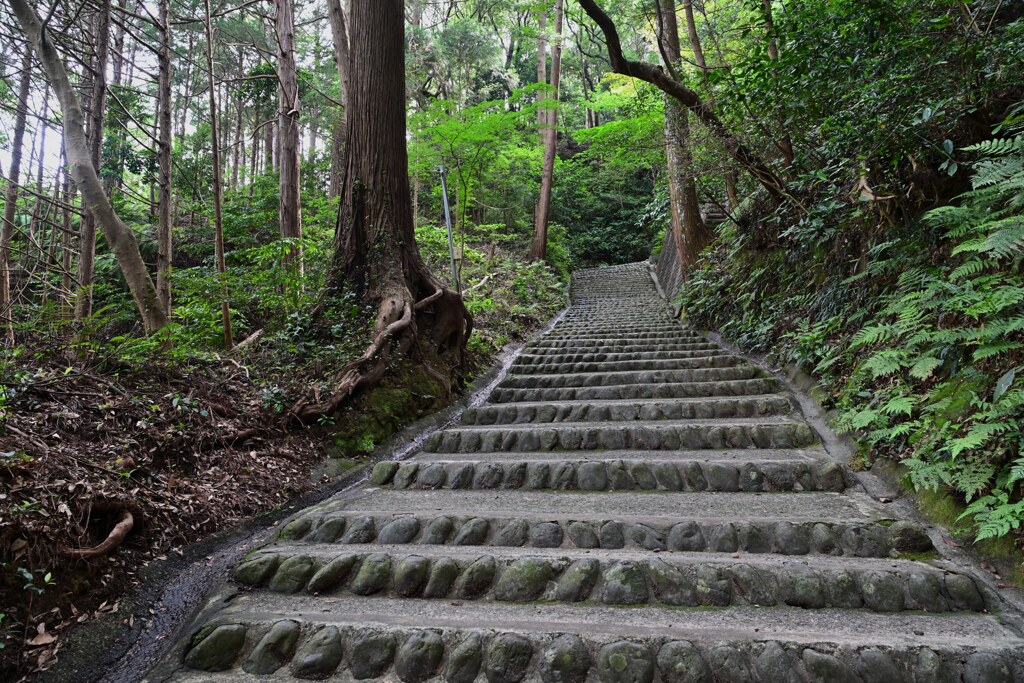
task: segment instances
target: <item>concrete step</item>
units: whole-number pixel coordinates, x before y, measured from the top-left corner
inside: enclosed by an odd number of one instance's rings
[[[816,462],[832,459],[821,446],[805,449],[716,449],[664,450],[650,450],[620,449],[572,452],[570,457],[579,462],[607,462],[620,459],[628,463],[645,462],[651,464],[660,462],[671,461],[680,465],[690,461],[705,463],[734,463],[791,461],[796,462]],[[566,458],[570,453],[556,451],[508,452],[495,451],[472,453],[419,453],[411,459],[421,463],[494,462],[514,463],[526,461],[551,462]]]
[[[607,449],[640,449],[661,450],[735,448],[801,448],[817,443],[817,435],[802,421],[783,417],[735,418],[724,420],[603,422],[572,422],[543,425],[460,426],[432,434],[422,446],[425,452],[536,451],[565,451]]]
[[[547,364],[555,364],[589,362],[610,362],[656,360],[668,360],[712,357],[726,354],[725,350],[714,348],[709,349],[666,351],[637,351],[625,353],[601,352],[566,353],[552,350],[541,352],[534,351],[522,353],[516,358],[511,367],[532,366]]]
[[[462,425],[493,425],[498,424],[603,421],[676,420],[787,415],[794,411],[790,397],[780,394],[768,394],[742,397],[600,401],[520,402],[512,404],[491,404],[465,410],[461,418]]]
[[[649,683],[656,681],[808,681],[830,683],[850,681],[1003,683],[1023,680],[1022,639],[987,616],[969,612],[935,615],[820,609],[740,607],[696,610],[651,606],[641,609],[607,606],[545,605],[467,601],[446,609],[437,600],[348,596],[335,602],[312,596],[255,593],[236,597],[192,639],[184,656],[185,671],[175,681],[257,681],[276,671],[275,680],[331,678],[335,680],[367,679],[421,683],[428,680],[509,682],[522,681],[597,681]]]
[[[724,354],[717,354],[691,358],[652,359],[616,361],[560,363],[550,361],[536,365],[516,364],[509,370],[512,375],[598,373],[713,368],[735,367],[748,365],[747,361],[736,356]]]
[[[589,387],[634,384],[724,382],[768,377],[767,373],[754,365],[745,364],[733,366],[692,369],[670,370],[641,370],[611,371],[597,374],[587,373],[532,375],[510,375],[498,385],[502,388],[522,388],[526,389],[570,387]]]
[[[320,509],[297,518],[278,531],[280,541],[322,544],[361,545],[365,544],[435,546],[478,546],[596,550],[632,549],[670,553],[773,554],[781,556],[819,555],[876,558],[906,555],[914,557],[930,554],[935,550],[925,530],[917,524],[888,520],[828,519],[826,514],[811,520],[791,515],[800,511],[782,510],[792,516],[769,514],[752,522],[743,517],[721,517],[626,514],[614,516],[589,513],[556,514],[514,511],[470,511],[455,509],[445,511],[405,510],[400,509],[383,511]]]
[[[818,556],[799,559],[772,555],[728,556],[712,553],[694,553],[653,556],[645,550],[606,550],[596,554],[580,550],[504,547],[490,548],[423,546],[411,552],[400,546],[352,545],[341,551],[333,544],[276,544],[247,557],[233,573],[238,584],[279,593],[307,593],[324,596],[345,595],[514,602],[535,601],[615,605],[663,605],[680,607],[789,606],[807,609],[840,608],[884,612],[921,611],[933,613],[966,611],[979,612],[998,606],[993,594],[969,576],[921,561]]]
[[[633,341],[642,340],[646,341],[657,340],[667,342],[700,342],[705,340],[702,336],[694,332],[688,332],[680,328],[672,330],[646,332],[642,331],[625,331],[616,335],[598,332],[561,332],[557,329],[539,337],[543,340],[564,340],[578,342],[595,341],[600,342],[622,340]]]
[[[775,378],[765,377],[759,378],[724,381],[645,383],[613,384],[605,386],[536,388],[506,388],[499,385],[490,396],[491,403],[562,401],[592,401],[646,399],[670,399],[686,397],[704,397],[745,396],[780,392],[782,387]]]
[[[708,342],[663,343],[657,340],[651,341],[641,341],[620,340],[612,342],[569,340],[548,340],[538,339],[531,342],[524,347],[524,352],[530,354],[547,354],[625,352],[689,351],[722,351],[721,347]]]
[[[790,491],[843,491],[854,482],[853,476],[840,463],[825,459],[808,462],[804,460],[762,460],[704,461],[679,459],[667,460],[624,460],[619,458],[578,460],[570,455],[562,454],[544,459],[525,459],[507,462],[482,459],[475,461],[449,461],[446,453],[438,459],[421,458],[401,463],[387,461],[376,464],[370,478],[372,484],[400,489],[504,489],[609,491],[613,490],[710,491],[730,492],[743,491],[767,492]],[[755,460],[759,451],[752,451]]]

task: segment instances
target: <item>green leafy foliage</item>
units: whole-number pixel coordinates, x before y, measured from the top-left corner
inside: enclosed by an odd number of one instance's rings
[[[871,456],[902,460],[915,487],[952,487],[969,504],[962,517],[974,523],[979,539],[1020,532],[1023,518],[1021,449],[1024,445],[1024,389],[1019,381],[1024,363],[1024,278],[1018,232],[1022,213],[1021,169],[1024,165],[1024,147],[1017,136],[969,147],[978,157],[971,188],[956,203],[929,212],[918,225],[870,248],[854,274],[843,279],[815,272],[821,259],[808,241],[794,253],[753,251],[734,227],[724,226],[703,267],[696,270],[680,296],[687,316],[700,326],[716,327],[748,347],[770,351],[781,336],[785,341],[778,356],[819,375],[831,389],[839,429],[858,433],[871,450]],[[834,220],[830,229],[841,233],[847,227]],[[800,256],[811,260],[810,268],[796,261]]]

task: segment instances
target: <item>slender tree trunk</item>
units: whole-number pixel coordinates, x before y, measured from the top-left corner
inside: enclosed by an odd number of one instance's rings
[[[772,0],[762,0],[763,4],[765,20],[765,27],[768,39],[768,52],[770,60],[776,63],[779,59],[779,49],[774,33],[774,21],[772,5]],[[778,118],[781,132],[781,136],[776,144],[783,156],[786,166],[792,166],[795,160],[795,155],[791,136],[786,129],[784,115],[780,110]]]
[[[279,188],[279,223],[281,237],[299,240],[302,236],[300,193],[300,164],[301,160],[298,86],[294,44],[294,22],[292,0],[276,0],[276,21],[278,41],[278,59],[279,103],[278,122],[280,183]],[[297,245],[288,255],[288,261],[296,260],[301,273],[301,246]]]
[[[538,18],[538,39],[537,62],[537,83],[543,85],[548,83],[547,76],[547,67],[546,63],[547,57],[548,42],[546,38],[547,24],[547,20],[546,7],[542,7],[539,11]],[[544,141],[544,133],[547,122],[547,114],[546,110],[538,109],[538,118],[539,134],[542,144]],[[545,98],[541,94],[537,97]]]
[[[707,63],[703,51],[701,42],[697,32],[693,9],[692,0],[683,0],[684,13],[686,21],[689,41],[694,55],[695,62],[701,70],[702,74],[707,75],[708,71]]]
[[[275,148],[274,129],[274,123],[268,119],[264,126],[263,132],[264,136],[263,145],[264,165],[265,173],[270,174],[275,170],[274,153]]]
[[[332,143],[332,152],[329,197],[333,198],[341,194],[344,170],[346,166],[346,145],[348,100],[350,63],[348,30],[345,12],[340,0],[327,0],[328,11],[333,41],[335,61],[339,74],[341,107],[336,120]]]
[[[72,209],[75,193],[75,189],[70,174],[64,170],[63,187],[64,206],[63,210],[62,251],[61,306],[61,318],[65,320],[69,319],[73,316],[72,299],[76,288],[73,277]],[[64,145],[62,141],[62,156],[64,156]]]
[[[157,288],[162,310],[170,317],[172,303],[171,276],[173,245],[171,226],[172,180],[172,156],[173,152],[172,129],[172,37],[170,21],[170,0],[159,0],[159,25],[160,43],[158,53],[158,164],[157,265]]]
[[[11,286],[11,246],[16,215],[28,105],[29,91],[31,83],[32,53],[30,44],[26,46],[23,58],[16,105],[15,123],[11,151],[11,160],[2,223],[0,227],[0,321],[4,342],[7,347],[13,347],[15,342],[13,324],[13,302]]]
[[[110,83],[114,92],[123,97],[118,88],[122,83],[124,62],[125,31],[123,25],[119,22],[113,22],[111,29],[112,33],[112,47],[110,51],[110,59],[112,66],[112,75]],[[119,150],[114,162],[116,166],[116,172],[106,176],[101,175],[106,193],[108,197],[112,196],[114,190],[120,188],[124,170],[123,156]],[[113,135],[127,137],[127,131],[117,131]],[[125,0],[118,0],[118,7],[122,9],[126,7]]]
[[[217,270],[220,277],[222,324],[225,349],[229,350],[233,348],[233,342],[228,293],[225,275],[226,271],[222,208],[222,172],[218,117],[217,88],[214,73],[213,48],[213,36],[210,0],[205,0],[206,19],[205,23],[206,39],[206,59],[211,131],[214,207],[215,251]]]
[[[29,230],[30,234],[34,234],[36,226],[40,224],[40,235],[45,226],[43,219],[49,209],[43,206],[44,189],[43,184],[44,161],[48,128],[47,120],[49,112],[49,87],[44,92],[44,97],[41,111],[43,116],[38,122],[40,134],[39,138],[38,153],[36,159],[36,178],[35,185],[37,193],[33,208]],[[54,193],[54,199],[59,200],[57,185],[55,178]],[[42,239],[39,244],[43,244]]]
[[[239,185],[240,165],[243,163],[242,158],[244,133],[243,132],[243,106],[241,92],[240,90],[236,92],[235,105],[235,110],[234,146],[232,152],[232,166],[230,183],[229,187],[232,192],[237,191]]]
[[[291,414],[303,423],[334,412],[355,392],[379,382],[393,357],[415,351],[426,366],[454,355],[461,360],[472,323],[459,295],[440,286],[424,263],[415,242],[410,194],[406,142],[406,121],[403,0],[355,0],[351,12],[351,61],[361,67],[350,72],[347,163],[328,295],[339,296],[353,290],[363,303],[377,306],[376,336],[361,358],[342,369],[331,397],[323,402],[309,396],[293,406]]]
[[[541,260],[546,259],[548,222],[549,218],[555,160],[557,148],[558,112],[557,104],[559,97],[562,44],[563,0],[555,0],[555,37],[551,49],[551,84],[556,107],[547,111],[544,138],[545,151],[539,200],[536,215],[535,233],[530,255],[532,260]]]
[[[701,216],[692,166],[692,155],[690,136],[689,110],[677,100],[664,94],[665,137],[667,168],[670,194],[671,218],[676,247],[684,279],[700,252],[711,240],[712,236]],[[677,68],[680,62],[681,50],[674,0],[657,0],[661,21],[661,46],[670,68]]]
[[[104,132],[104,120],[106,89],[106,70],[108,51],[110,16],[110,0],[99,0],[97,13],[95,17],[95,34],[94,57],[91,65],[92,75],[92,95],[88,144],[91,162],[96,173],[101,172],[101,155]],[[76,320],[81,320],[92,314],[96,237],[96,219],[91,212],[86,212],[80,223],[78,278],[79,291],[75,314]]]
[[[118,217],[105,194],[94,164],[93,152],[86,140],[83,114],[63,63],[44,32],[41,21],[26,0],[9,0],[14,12],[33,47],[60,104],[63,114],[65,151],[72,174],[81,192],[89,213],[102,228],[105,237],[116,258],[134,299],[147,332],[151,333],[162,329],[168,322],[160,303],[156,288],[150,278],[133,233]]]

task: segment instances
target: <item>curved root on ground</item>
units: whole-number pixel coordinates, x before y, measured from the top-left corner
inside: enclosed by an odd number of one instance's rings
[[[85,559],[99,557],[107,554],[121,545],[134,526],[135,521],[132,512],[124,510],[120,519],[102,543],[91,548],[81,548],[77,549],[61,548],[62,553],[68,556]]]

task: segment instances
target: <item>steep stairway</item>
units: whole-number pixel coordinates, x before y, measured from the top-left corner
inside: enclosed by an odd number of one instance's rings
[[[572,286],[572,307],[553,329],[527,345],[485,404],[465,410],[458,425],[431,435],[411,460],[378,463],[364,486],[306,511],[283,525],[272,543],[247,556],[152,680],[251,681],[305,679],[516,683],[520,681],[637,683],[774,681],[999,683],[1024,680],[1024,647],[1016,615],[983,581],[940,556],[921,525],[889,517],[886,506],[871,498],[845,465],[832,459],[784,386],[763,370],[676,323],[656,290],[645,263],[576,273]]]

